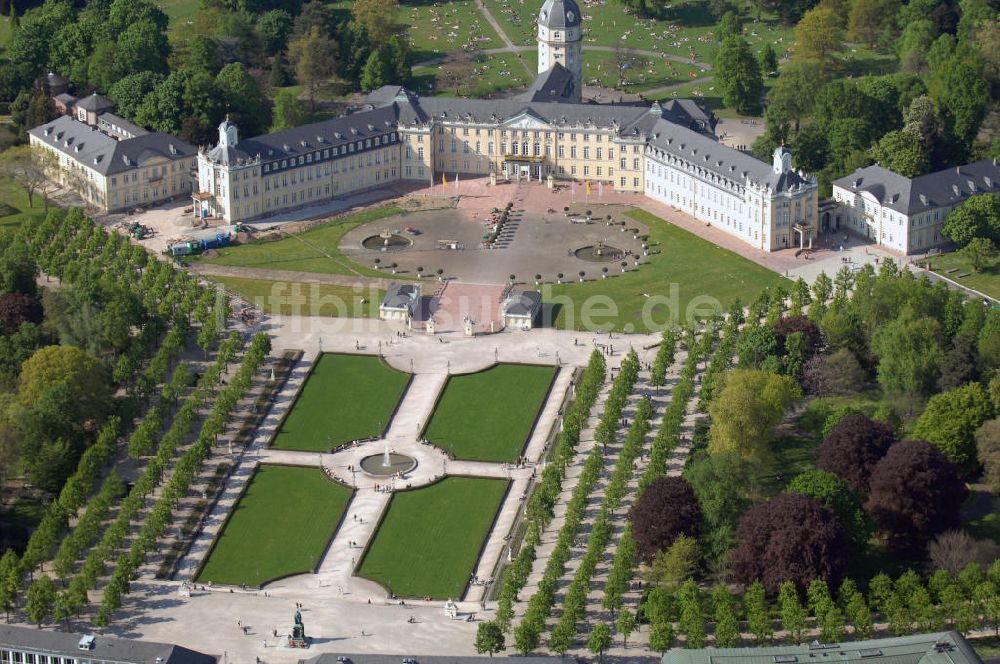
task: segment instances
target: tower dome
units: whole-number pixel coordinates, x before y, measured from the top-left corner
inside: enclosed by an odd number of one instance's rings
[[[542,75],[564,67],[572,76],[573,87],[578,97],[582,88],[582,18],[580,9],[575,0],[545,0],[539,12],[537,37],[538,49],[538,74]]]
[[[577,27],[581,26],[581,12],[575,0],[546,0],[540,10],[538,24],[551,30]]]

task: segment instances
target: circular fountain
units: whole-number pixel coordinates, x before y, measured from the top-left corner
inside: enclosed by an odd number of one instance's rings
[[[624,257],[624,251],[615,247],[608,245],[601,241],[594,245],[588,245],[580,248],[574,251],[574,255],[578,258],[585,261],[599,263],[607,263],[619,261]]]
[[[417,465],[416,460],[409,456],[390,452],[387,445],[383,453],[364,457],[360,463],[362,470],[371,475],[387,477],[402,473],[407,473],[413,470]]]
[[[363,247],[370,250],[388,252],[401,251],[408,248],[412,245],[412,241],[408,238],[388,230],[384,230],[377,235],[369,236],[362,241]]]

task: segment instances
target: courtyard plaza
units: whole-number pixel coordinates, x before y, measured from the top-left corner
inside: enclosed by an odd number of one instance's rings
[[[461,178],[456,183],[451,176],[445,185],[440,181],[422,186],[381,188],[350,197],[292,211],[251,224],[256,228],[290,228],[345,211],[392,200],[403,208],[421,210],[455,206],[448,219],[466,218],[475,223],[462,231],[472,239],[481,238],[484,220],[492,208],[503,209],[509,201],[525,215],[512,240],[530,251],[532,233],[580,233],[582,237],[526,258],[523,251],[474,249],[469,247],[462,251],[428,248],[422,253],[427,259],[404,264],[406,252],[386,252],[380,256],[383,267],[397,261],[403,269],[424,267],[429,275],[443,267],[447,276],[476,283],[504,283],[513,272],[519,281],[531,284],[534,274],[542,273],[545,281],[552,283],[560,270],[571,281],[580,269],[588,271],[588,280],[596,277],[602,266],[573,258],[570,267],[558,269],[552,261],[567,258],[567,250],[603,239],[617,247],[621,233],[598,223],[608,214],[634,228],[640,224],[620,214],[627,209],[642,209],[678,227],[775,272],[794,279],[801,276],[811,283],[822,270],[832,277],[848,257],[856,266],[885,256],[909,263],[911,258],[901,257],[851,234],[844,241],[844,232],[820,233],[819,243],[806,258],[790,248],[768,253],[754,247],[675,208],[638,194],[618,192],[609,186],[599,188],[593,183],[588,197],[585,184],[557,181],[555,189],[548,189],[544,183],[499,181],[494,187],[487,178]],[[201,274],[317,283],[368,284],[377,281],[369,278],[334,274],[306,273],[261,267],[238,267],[199,262],[193,268]],[[154,207],[134,219],[155,229],[156,235],[140,242],[154,251],[163,252],[169,240],[181,239],[192,229],[192,221],[182,204]],[[395,220],[383,220],[360,227],[345,235],[358,240],[354,249],[343,243],[344,251],[370,270],[377,253],[360,250],[360,240],[391,227],[412,225],[405,217]],[[576,228],[565,219],[564,206],[577,216],[590,208],[597,223]],[[498,264],[481,273],[475,271],[475,261],[490,253],[496,253]],[[424,243],[450,239],[445,231],[453,221],[442,221],[441,232],[422,233]],[[233,228],[211,220],[211,227],[226,231]],[[384,268],[381,283],[391,281],[394,275]],[[536,223],[543,227],[536,232],[528,229]]]
[[[226,655],[226,661],[296,662],[304,651],[284,647],[296,603],[302,603],[306,633],[313,639],[308,655],[337,651],[397,653],[405,656],[432,653],[474,654],[473,642],[478,621],[491,619],[494,603],[482,601],[485,586],[470,584],[464,598],[455,598],[459,614],[455,620],[445,615],[443,601],[391,600],[382,586],[353,574],[392,494],[374,489],[392,482],[347,469],[359,466],[362,458],[390,451],[415,457],[419,464],[395,486],[428,484],[443,474],[493,477],[513,482],[471,575],[487,580],[507,549],[505,540],[521,506],[521,498],[544,450],[546,437],[558,420],[560,407],[575,367],[584,367],[595,344],[615,347],[608,366],[616,368],[631,345],[645,362],[652,362],[658,335],[593,334],[549,329],[471,337],[455,334],[401,336],[402,324],[366,319],[334,319],[272,316],[258,326],[271,334],[276,355],[286,348],[302,349],[304,356],[279,394],[249,448],[232,453],[238,466],[173,581],[157,581],[148,573],[134,583],[128,602],[108,632],[133,638],[182,641],[191,647]],[[190,598],[178,594],[179,582],[191,580],[257,463],[276,463],[323,468],[357,491],[315,574],[302,574],[275,581],[258,590],[209,586],[195,581]],[[417,441],[417,434],[433,410],[436,397],[450,374],[480,371],[498,362],[560,365],[560,370],[524,452],[525,466],[452,460],[437,448]],[[333,454],[270,449],[267,445],[286,410],[290,408],[312,362],[322,352],[379,353],[387,364],[415,375],[384,439],[351,446]]]

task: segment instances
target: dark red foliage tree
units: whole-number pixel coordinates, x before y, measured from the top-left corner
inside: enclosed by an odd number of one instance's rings
[[[734,581],[746,586],[759,579],[769,594],[777,594],[780,584],[787,580],[793,581],[802,592],[813,579],[821,578],[833,587],[841,581],[850,553],[849,541],[842,526],[834,513],[810,496],[782,493],[767,502],[754,506],[744,514],[736,530],[737,547],[730,553],[729,568]]]
[[[937,447],[924,441],[902,441],[893,445],[873,469],[870,479],[870,492],[867,507],[879,531],[893,551],[906,554],[923,553],[928,542],[937,534],[958,528],[960,524],[959,508],[967,496],[967,490],[958,470]]]
[[[41,303],[36,297],[19,293],[3,293],[0,297],[0,326],[5,334],[11,334],[17,331],[22,323],[27,322],[38,324],[43,320],[43,309]]]
[[[815,353],[821,342],[821,333],[819,328],[815,323],[805,316],[782,317],[774,326],[774,330],[784,338],[793,333],[798,332],[802,332],[807,342],[808,349],[810,353]]]
[[[652,482],[633,506],[629,517],[632,524],[632,533],[640,556],[647,561],[651,560],[656,553],[669,547],[679,535],[684,534],[693,537],[698,537],[703,521],[703,516],[700,505],[694,492],[687,480],[681,477],[664,477]]]
[[[835,474],[843,479],[855,490],[864,495],[868,494],[869,477],[875,465],[885,454],[895,440],[892,428],[886,425],[872,420],[861,414],[847,414],[833,428],[824,439],[817,451],[817,464],[819,468]]]

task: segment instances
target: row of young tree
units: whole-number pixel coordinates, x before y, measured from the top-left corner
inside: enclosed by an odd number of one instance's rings
[[[228,317],[228,304],[216,302],[215,295],[186,274],[149,257],[145,250],[95,225],[78,210],[67,211],[52,209],[44,220],[23,223],[10,245],[32,275],[39,270],[62,281],[61,300],[51,300],[46,289],[42,301],[50,308],[63,301],[81,328],[57,331],[72,341],[72,334],[88,335],[94,355],[68,344],[43,348],[26,361],[19,385],[19,395],[28,394],[44,403],[49,390],[46,381],[74,389],[78,397],[77,410],[87,413],[84,420],[99,428],[95,442],[79,456],[79,463],[64,463],[70,473],[56,499],[50,504],[19,559],[12,549],[4,554],[4,574],[0,574],[0,604],[8,611],[15,607],[22,578],[50,559],[59,544],[55,568],[60,578],[67,579],[80,553],[102,534],[113,538],[116,529],[102,530],[103,522],[122,492],[121,480],[112,472],[88,501],[118,450],[118,439],[130,429],[134,415],[144,408],[187,343],[193,321],[205,327],[219,316]],[[163,388],[152,415],[156,419],[191,379],[191,371],[182,365]],[[128,397],[116,404],[94,378],[111,376],[127,389]],[[130,328],[138,326],[144,354],[134,352],[136,344],[128,334]],[[70,518],[87,505],[74,530],[63,539]],[[97,416],[116,409],[123,417],[113,416],[101,427]],[[103,299],[108,292],[135,296]],[[78,588],[73,597],[86,599],[86,591]],[[125,332],[116,336],[105,332],[117,327]],[[143,431],[143,418],[133,435]]]
[[[651,420],[653,413],[652,405],[648,397],[641,397],[632,413],[632,420],[618,451],[618,456],[603,492],[603,498],[587,539],[587,546],[571,582],[564,595],[561,615],[550,633],[549,648],[560,654],[564,654],[573,646],[579,632],[580,624],[586,617],[588,596],[591,592],[592,580],[598,564],[602,560],[613,533],[615,512],[620,509],[637,460],[641,454],[648,434],[652,427]],[[611,391],[628,389],[627,398],[633,390],[638,377],[639,363],[637,355],[633,349],[622,362],[619,376]],[[610,412],[605,411],[605,418],[616,416],[621,420],[621,409],[616,409]],[[607,456],[607,446],[603,445],[603,454]]]
[[[234,360],[242,344],[238,336],[231,335],[219,345],[215,362],[204,371],[195,388],[172,419],[170,426],[161,436],[155,454],[147,461],[143,472],[117,506],[116,518],[106,525],[89,516],[92,510],[101,510],[100,493],[91,500],[74,530],[64,539],[56,556],[54,571],[63,584],[51,616],[60,622],[79,614],[88,602],[87,592],[96,588],[108,565],[128,540],[132,525],[146,506],[146,500],[161,482],[177,452],[198,421],[199,413],[211,397],[227,365]],[[0,586],[0,600],[7,611],[17,606],[18,594],[24,581],[34,579],[33,573],[40,564],[29,560],[20,560],[11,552],[6,555],[10,567],[17,570],[17,583],[7,587]],[[80,565],[79,556],[89,546],[91,547]],[[110,475],[104,484],[117,482]],[[42,589],[49,582],[42,581]]]
[[[528,501],[524,516],[527,524],[524,538],[519,552],[512,562],[504,571],[496,617],[488,631],[495,636],[495,631],[499,629],[501,644],[503,639],[503,633],[509,630],[513,616],[513,607],[530,574],[542,533],[553,517],[554,509],[560,495],[567,468],[573,458],[581,435],[606,378],[606,364],[603,354],[594,350],[575,388],[575,397],[564,412],[562,430],[557,439],[552,456],[542,472],[537,486]]]
[[[237,405],[250,388],[253,380],[271,350],[270,337],[264,332],[259,332],[252,340],[238,369],[218,395],[211,410],[203,421],[201,429],[196,439],[173,466],[170,477],[133,540],[128,552],[119,557],[114,570],[105,588],[100,608],[94,622],[100,626],[109,625],[115,610],[120,607],[122,596],[128,592],[130,582],[138,578],[138,571],[149,552],[158,549],[158,541],[172,521],[172,514],[179,501],[187,495],[191,484],[198,475],[206,459],[210,456],[219,436],[224,432]],[[230,337],[236,344],[243,345],[235,331]]]
[[[538,647],[548,617],[555,602],[560,580],[565,573],[574,540],[578,537],[585,517],[588,498],[595,488],[603,470],[605,446],[596,432],[603,431],[606,441],[620,425],[622,410],[635,382],[638,366],[633,370],[622,370],[615,379],[610,389],[605,408],[595,430],[595,445],[585,459],[581,473],[567,503],[563,524],[558,533],[555,546],[550,554],[537,590],[528,601],[524,616],[512,633],[519,650],[528,652]],[[508,623],[505,627],[505,631],[512,626]]]

